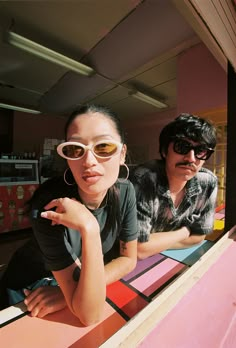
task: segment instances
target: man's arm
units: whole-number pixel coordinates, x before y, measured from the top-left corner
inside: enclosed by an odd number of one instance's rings
[[[161,252],[167,249],[172,249],[185,248],[189,247],[189,239],[193,236],[190,236],[190,232],[187,227],[183,227],[175,231],[163,232],[151,233],[147,242],[138,242],[138,259],[144,259],[151,256]]]
[[[165,232],[152,233],[148,242],[138,243],[138,259],[144,259],[168,249],[182,249],[191,247],[200,243],[205,239],[205,235],[190,235],[189,231],[187,227],[183,227],[178,230],[173,231]]]

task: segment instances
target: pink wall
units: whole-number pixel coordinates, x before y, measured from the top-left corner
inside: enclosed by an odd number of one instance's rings
[[[127,135],[127,140],[128,150],[131,154],[131,158],[133,157],[139,161],[137,162],[143,162],[143,160],[147,160],[153,158],[159,158],[159,151],[158,153],[159,145],[159,136],[160,132],[164,125],[172,120],[176,117],[176,109],[160,112],[148,116],[148,122],[145,120],[147,119],[145,116],[140,119],[135,119],[135,124],[133,121],[124,123],[124,127]]]
[[[227,74],[215,59],[206,46],[202,44],[198,44],[185,52],[179,56],[177,68],[177,113],[185,112],[196,113],[211,109],[221,108],[227,104]]]
[[[19,112],[15,112],[14,116],[13,137],[13,152],[23,152],[25,151],[30,152],[35,151],[39,155],[43,145],[44,139],[47,138],[64,139],[63,129],[64,130],[65,119],[61,117],[54,116],[48,115],[35,115],[24,113]]]
[[[155,113],[151,117],[143,118],[131,123],[125,123],[125,128],[127,131],[128,145],[128,149],[135,152],[139,151],[143,148],[145,159],[157,158],[159,155],[158,149],[159,149],[158,139],[161,129],[165,125],[176,117],[182,112],[191,113],[200,113],[227,106],[227,74],[214,58],[205,45],[199,44],[186,51],[178,58],[177,67],[177,108],[167,111]]]

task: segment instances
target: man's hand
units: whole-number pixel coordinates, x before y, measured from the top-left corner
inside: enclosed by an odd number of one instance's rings
[[[45,316],[50,313],[53,313],[62,309],[66,307],[66,302],[60,287],[56,286],[43,286],[34,290],[30,290],[26,289],[24,291],[26,298],[24,302],[32,316],[41,318]]]

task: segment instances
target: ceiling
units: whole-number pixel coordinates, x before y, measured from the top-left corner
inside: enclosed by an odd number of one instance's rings
[[[168,105],[166,110],[176,107],[176,64],[178,55],[189,48],[201,42],[200,37],[185,19],[179,10],[179,4],[187,1],[180,0],[175,1],[167,0],[93,0],[55,1],[0,1],[0,29],[1,33],[0,48],[0,102],[17,105],[39,110],[45,114],[67,115],[79,105],[86,102],[90,102],[108,105],[126,119],[164,111],[151,105],[136,99],[130,95],[133,91],[138,90],[163,101]],[[93,68],[96,73],[90,77],[84,76],[32,55],[8,44],[4,38],[9,29],[36,42]]]

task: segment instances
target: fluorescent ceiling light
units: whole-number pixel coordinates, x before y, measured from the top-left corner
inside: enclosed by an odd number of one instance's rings
[[[26,51],[41,58],[51,62],[59,65],[83,75],[90,76],[96,72],[90,67],[76,61],[59,53],[52,50],[37,43],[15,33],[11,31],[8,31],[7,36],[7,42],[16,47]]]
[[[2,103],[0,103],[0,108],[2,108],[18,111],[29,113],[35,114],[39,114],[41,113],[40,111],[31,109],[18,106]]]
[[[130,95],[131,95],[135,98],[150,104],[158,108],[165,108],[169,106],[163,102],[156,99],[138,91],[135,92],[131,92]]]

